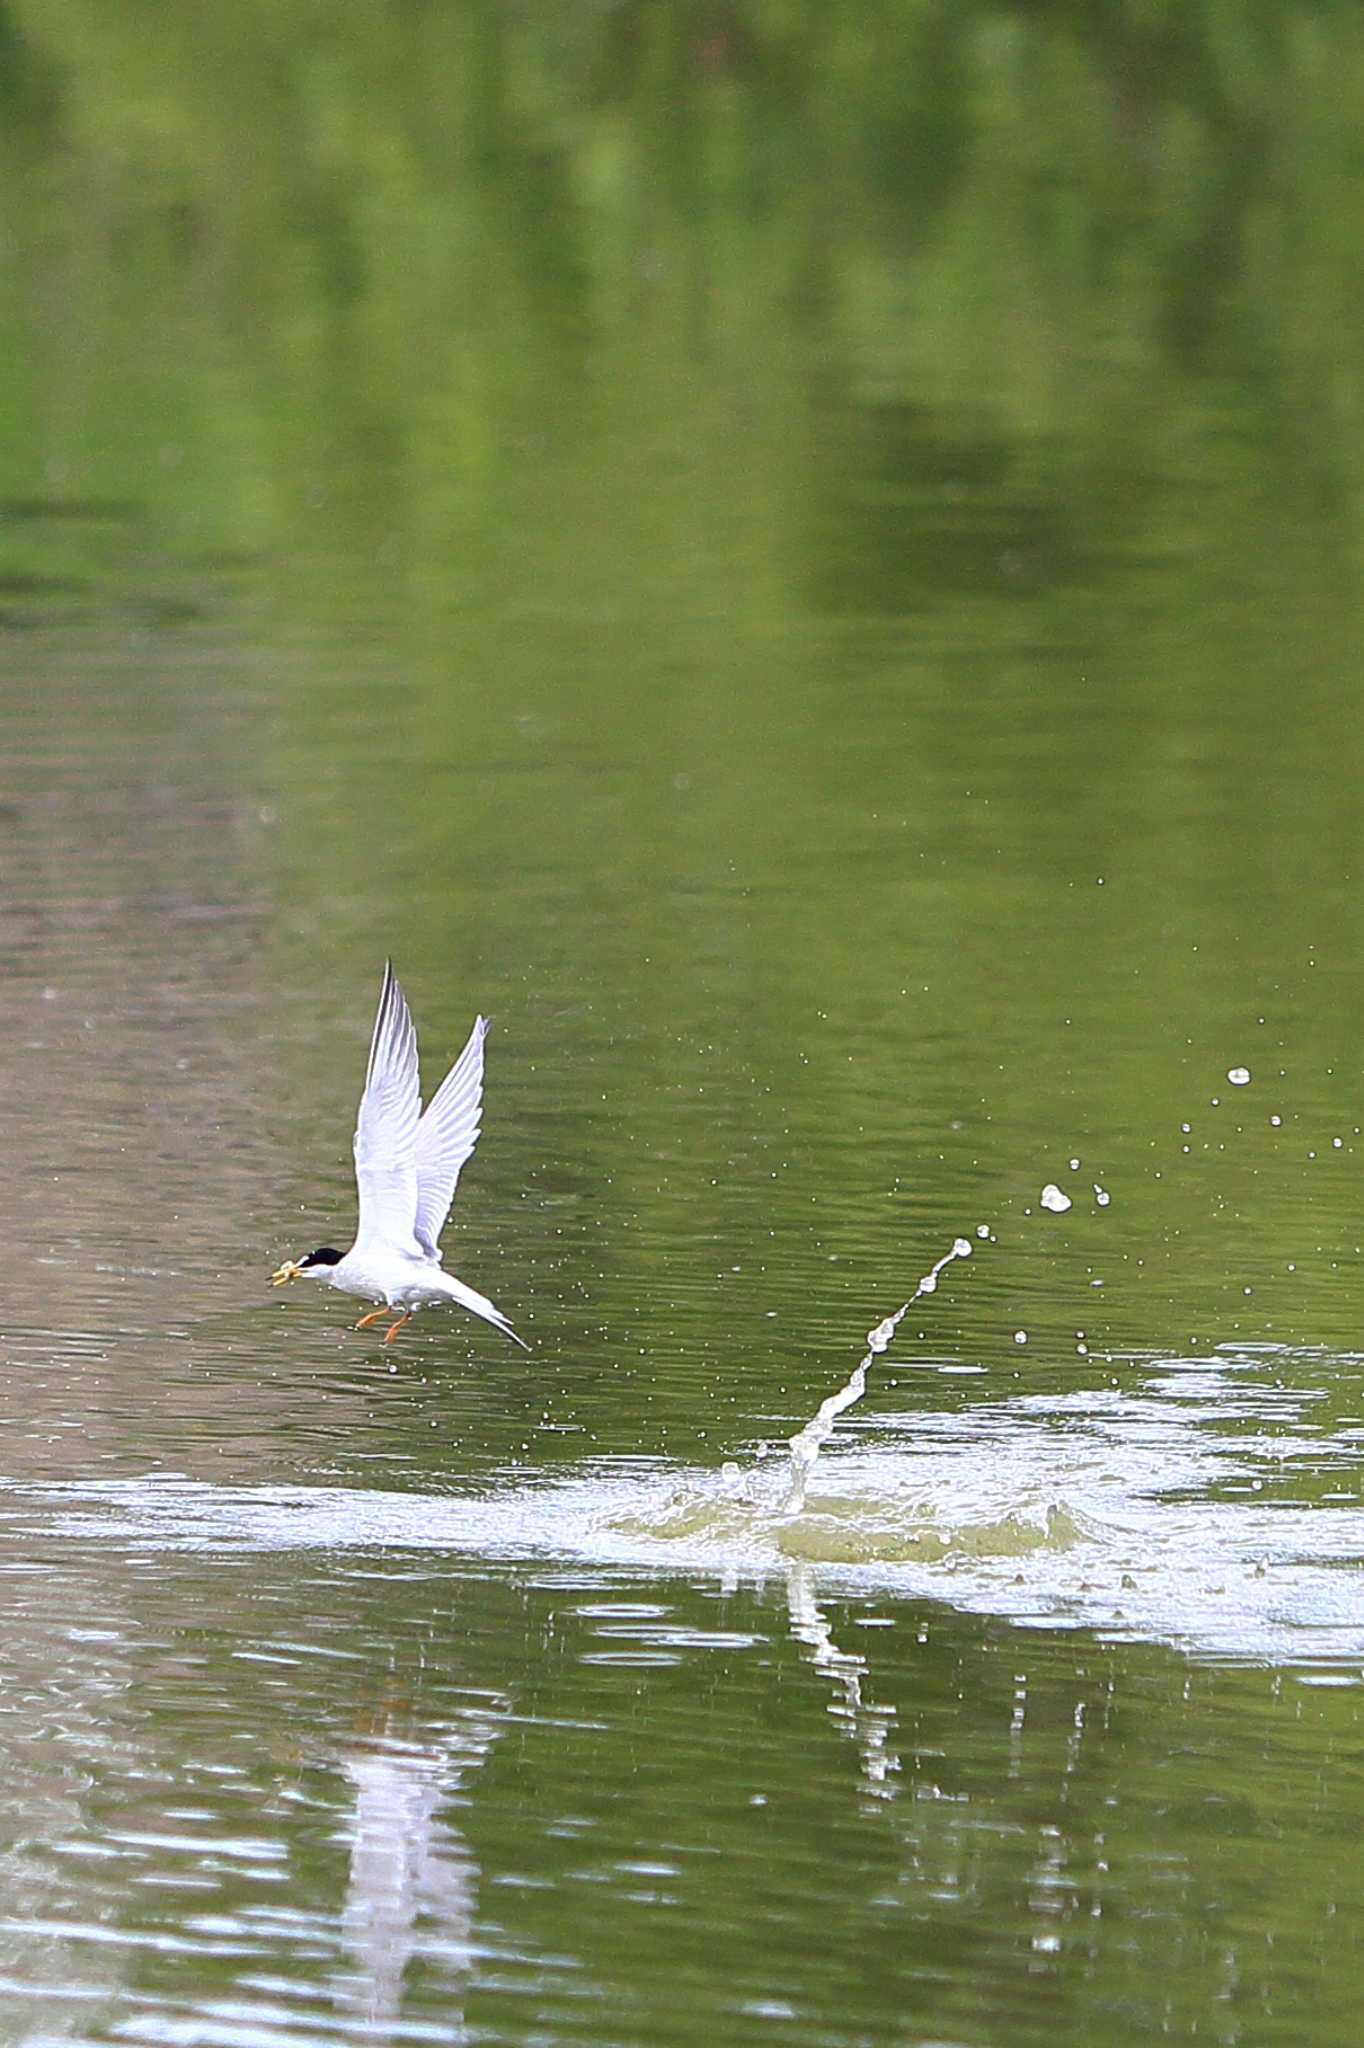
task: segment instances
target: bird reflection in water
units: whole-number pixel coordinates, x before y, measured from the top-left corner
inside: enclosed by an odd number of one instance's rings
[[[414,1733],[414,1718],[396,1702],[386,1703],[336,1759],[355,1796],[346,1832],[351,1856],[340,1931],[350,1965],[339,1986],[342,2004],[374,2029],[397,2023],[401,2016],[405,1974],[418,1956],[461,2009],[471,1963],[479,1869],[451,1811],[459,1793],[486,1758],[508,1712],[508,1702],[490,1693],[484,1703],[467,1705],[433,1740],[429,1725]]]

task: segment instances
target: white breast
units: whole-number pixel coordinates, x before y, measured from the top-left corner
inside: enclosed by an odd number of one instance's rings
[[[439,1269],[429,1262],[388,1247],[370,1246],[361,1251],[353,1249],[327,1274],[330,1284],[344,1292],[396,1306],[410,1307],[421,1301],[441,1298],[445,1291]]]

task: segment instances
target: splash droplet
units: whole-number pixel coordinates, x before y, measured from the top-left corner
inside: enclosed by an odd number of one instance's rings
[[[1026,1331],[1022,1330],[1018,1330],[1014,1332],[1013,1340],[1016,1345],[1025,1345],[1028,1341],[1028,1336]]]
[[[1111,1198],[1110,1193],[1098,1184],[1094,1184],[1094,1192],[1097,1206],[1104,1207],[1109,1205]]]
[[[1072,1205],[1072,1200],[1054,1183],[1048,1183],[1041,1192],[1040,1201],[1043,1207],[1055,1213],[1065,1213]]]
[[[1243,1067],[1234,1067],[1227,1072],[1227,1079],[1232,1085],[1243,1086],[1249,1083],[1251,1079],[1250,1069]]]

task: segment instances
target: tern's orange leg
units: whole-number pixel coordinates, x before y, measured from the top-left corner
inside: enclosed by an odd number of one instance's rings
[[[387,1331],[383,1340],[385,1344],[392,1343],[397,1333],[407,1321],[411,1320],[415,1311],[407,1311],[399,1317],[397,1321]]]
[[[353,1327],[357,1330],[364,1329],[389,1312],[387,1305],[382,1305],[361,1318]]]

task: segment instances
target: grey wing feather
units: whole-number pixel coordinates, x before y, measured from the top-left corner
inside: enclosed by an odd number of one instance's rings
[[[482,1102],[483,1050],[489,1021],[480,1015],[460,1056],[421,1116],[415,1139],[416,1195],[415,1235],[419,1244],[429,1254],[439,1258],[438,1241],[452,1202],[460,1170],[473,1151],[479,1134]]]
[[[379,1242],[409,1248],[413,1245],[418,1190],[416,1143],[420,1110],[416,1037],[411,1015],[390,961],[386,966],[354,1137],[355,1170],[360,1204],[356,1244]]]

